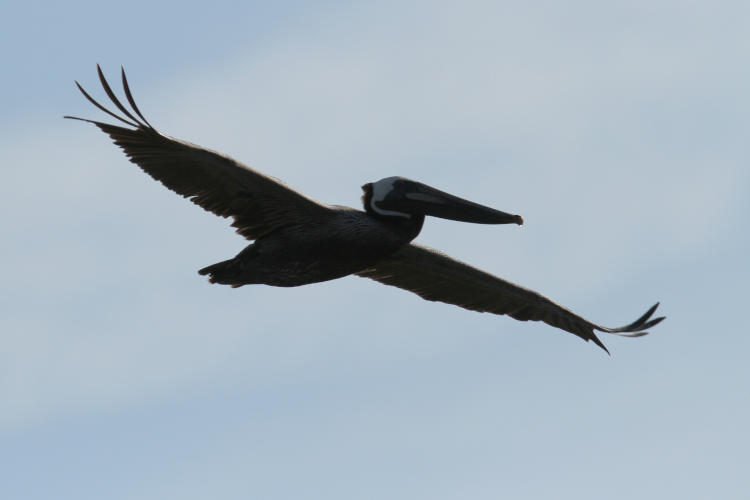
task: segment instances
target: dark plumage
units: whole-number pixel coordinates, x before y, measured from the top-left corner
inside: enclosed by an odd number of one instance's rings
[[[98,108],[123,123],[126,127],[70,116],[65,117],[93,123],[122,148],[130,160],[163,185],[216,215],[233,218],[233,225],[239,234],[254,242],[233,258],[203,268],[198,272],[213,282],[237,287],[247,284],[266,284],[276,286],[297,286],[355,274],[410,291],[427,300],[444,302],[474,311],[506,314],[520,321],[541,321],[594,342],[606,351],[594,331],[634,337],[644,335],[664,317],[651,319],[658,303],[629,326],[609,328],[592,323],[535,292],[503,280],[428,248],[410,243],[420,232],[426,215],[482,224],[522,224],[522,218],[461,199],[417,182],[397,177],[390,177],[363,186],[365,212],[346,207],[324,205],[224,155],[159,133],[145,118],[136,105],[123,70],[122,83],[130,111],[119,101],[97,65],[100,81],[107,95],[124,116],[118,115],[98,103],[76,82],[83,95]]]

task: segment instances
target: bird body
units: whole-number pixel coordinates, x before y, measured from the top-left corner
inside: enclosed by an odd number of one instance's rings
[[[239,253],[235,258],[200,269],[199,274],[210,275],[210,282],[231,285],[236,287],[248,284],[262,284],[284,287],[297,286],[339,278],[364,270],[411,241],[419,233],[424,219],[391,220],[375,218],[364,212],[343,206],[332,206],[327,217],[323,218],[315,225],[294,225],[282,228],[258,239]]]
[[[459,221],[483,224],[523,224],[523,218],[463,199],[418,182],[400,177],[388,177],[362,186],[364,211],[319,203],[292,189],[281,182],[217,152],[161,134],[145,118],[136,105],[123,70],[122,84],[130,109],[121,104],[97,65],[100,82],[106,94],[123,115],[118,115],[97,102],[76,82],[79,89],[92,104],[126,125],[125,127],[71,116],[65,117],[93,123],[122,148],[131,161],[168,188],[216,215],[232,218],[236,232],[253,242],[233,258],[203,268],[199,272],[212,282],[236,287],[251,284],[291,287],[334,279],[353,274],[412,292],[427,300],[453,304],[468,310],[507,315],[521,321],[541,321],[595,343],[608,352],[594,331],[633,337],[645,335],[647,329],[663,321],[663,317],[651,319],[658,303],[631,324],[617,328],[608,328],[589,321],[537,293],[460,262],[440,252],[412,243],[428,215]]]

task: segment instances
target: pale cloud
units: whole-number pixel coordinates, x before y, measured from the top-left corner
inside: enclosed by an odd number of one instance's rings
[[[585,462],[601,479],[584,492],[601,499],[605,481],[626,492],[665,491],[662,473],[700,487],[698,475],[684,480],[684,471],[701,471],[732,492],[732,470],[700,457],[740,458],[743,436],[736,433],[748,410],[731,392],[744,375],[740,357],[747,340],[739,325],[747,238],[747,72],[740,60],[748,45],[737,6],[645,1],[627,5],[496,2],[321,6],[253,43],[235,46],[209,64],[179,66],[160,74],[149,52],[127,53],[126,68],[141,111],[165,133],[225,152],[325,202],[359,206],[361,183],[400,174],[524,216],[524,227],[490,227],[430,220],[419,240],[494,273],[543,292],[596,320],[629,320],[659,298],[669,319],[651,336],[633,341],[605,339],[615,356],[600,356],[593,348],[552,329],[426,302],[405,292],[353,277],[294,290],[247,286],[236,291],[208,284],[195,270],[233,255],[246,244],[228,224],[169,192],[131,165],[98,129],[38,114],[3,125],[0,153],[8,175],[0,188],[4,230],[0,366],[0,431],[9,436],[104,415],[114,418],[153,405],[175,403],[161,418],[192,422],[180,405],[238,412],[234,423],[223,413],[198,423],[188,451],[173,442],[175,465],[137,486],[139,498],[238,496],[251,473],[270,498],[291,469],[338,497],[348,497],[378,469],[387,475],[379,497],[399,497],[386,487],[396,483],[417,497],[440,490],[448,497],[496,498],[498,470],[512,470],[507,483],[519,496],[552,495],[528,470],[534,456],[547,456],[541,467],[572,492],[571,469]],[[66,80],[73,105],[60,112],[104,119]],[[85,53],[87,71],[74,77],[101,98],[94,70],[97,53]],[[131,450],[127,462],[170,457],[168,447]],[[638,470],[640,490],[623,480],[633,463],[650,464]],[[118,65],[103,63],[116,88]],[[520,463],[501,450],[527,450]],[[729,409],[718,421],[708,408]],[[345,476],[351,480],[337,490],[332,484]],[[281,492],[297,498],[296,483]],[[227,392],[234,402],[209,399]]]
[[[695,76],[695,59],[677,56],[685,49],[655,37],[641,44],[624,32],[593,52],[581,50],[589,38],[569,38],[570,25],[560,25],[551,17],[532,35],[527,28],[538,21],[535,13],[522,11],[521,20],[495,28],[503,9],[483,18],[446,8],[410,30],[408,38],[383,44],[383,30],[355,34],[344,26],[325,36],[307,30],[238,54],[215,67],[189,70],[144,89],[139,83],[139,68],[130,68],[131,84],[145,114],[166,133],[226,152],[325,201],[359,206],[359,184],[392,174],[407,175],[524,215],[528,224],[520,230],[475,227],[430,220],[421,240],[505,277],[563,297],[596,295],[640,268],[652,266],[655,258],[642,250],[645,241],[659,247],[658,258],[680,258],[707,250],[716,234],[725,231],[742,195],[745,176],[732,148],[692,156],[688,144],[666,147],[642,135],[643,122],[653,120],[651,104],[704,94],[711,81],[684,81]],[[4,204],[21,206],[30,195],[38,202],[26,208],[24,217],[11,222],[18,251],[37,264],[11,268],[7,282],[62,316],[60,323],[11,315],[4,320],[14,335],[5,352],[3,391],[14,411],[4,413],[4,425],[50,418],[58,411],[87,411],[174,391],[220,369],[246,334],[232,331],[226,305],[229,295],[207,287],[194,273],[195,268],[236,253],[244,244],[227,225],[174,196],[133,168],[97,130],[61,120],[19,132],[3,153],[17,176]],[[171,297],[176,282],[207,301],[205,308],[226,311],[216,324],[195,325],[179,320],[180,330],[169,329],[170,317],[180,318],[186,303]],[[294,292],[259,289],[232,295],[231,306],[278,314]],[[343,299],[354,284],[345,281],[305,297],[322,310]],[[85,87],[102,97],[93,72],[79,77]],[[101,118],[83,99],[72,113]],[[112,325],[87,308],[102,308],[120,318]],[[181,354],[170,358],[167,376],[163,367],[170,345],[183,345]],[[304,334],[289,340],[305,352]],[[385,30],[403,34],[403,19]],[[312,357],[332,355],[310,346]],[[100,295],[119,295],[116,301],[102,302]],[[342,44],[339,37],[355,37],[356,43]],[[300,360],[290,360],[292,370],[301,370]],[[669,120],[670,107],[655,119]],[[54,256],[47,254],[50,238],[54,243]],[[105,68],[116,82],[116,68]],[[254,338],[255,349],[267,341]]]

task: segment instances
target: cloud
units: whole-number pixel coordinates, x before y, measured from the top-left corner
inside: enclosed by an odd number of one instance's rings
[[[524,216],[528,224],[520,230],[484,228],[439,221],[429,222],[420,240],[492,272],[546,292],[560,301],[591,302],[614,286],[634,286],[644,273],[665,261],[708,252],[717,235],[728,230],[747,191],[747,173],[738,158],[743,144],[712,133],[709,124],[724,117],[731,100],[719,97],[726,85],[696,69],[700,65],[653,25],[631,32],[624,28],[591,49],[590,19],[556,18],[559,10],[543,13],[511,3],[483,14],[444,6],[422,18],[420,9],[405,8],[400,15],[377,11],[333,10],[356,21],[349,24],[319,16],[305,29],[287,31],[261,46],[244,48],[211,67],[189,67],[144,87],[138,67],[127,69],[141,109],[162,131],[230,154],[324,201],[358,206],[361,183],[394,174],[406,175]],[[30,121],[2,143],[4,162],[12,167],[2,203],[6,214],[23,206],[22,215],[7,221],[6,273],[2,383],[7,408],[0,420],[5,428],[53,419],[60,414],[111,409],[189,389],[190,385],[238,371],[248,364],[269,384],[356,348],[336,345],[343,331],[374,330],[384,319],[370,323],[370,306],[397,292],[355,278],[303,290],[278,290],[261,287],[231,291],[207,286],[194,269],[235,254],[245,243],[223,222],[171,194],[133,167],[100,133],[79,123]],[[442,312],[403,293],[387,305],[392,321],[417,326],[413,313],[455,321],[453,308]],[[732,61],[711,59],[712,51],[697,51],[697,57],[718,72],[728,71]],[[391,333],[379,355],[398,358],[398,334]],[[78,78],[100,97],[94,72]],[[82,100],[74,115],[99,116]],[[718,51],[733,39],[715,35],[712,41]],[[332,304],[347,312],[333,318],[323,312]],[[456,344],[442,337],[434,348],[449,350]],[[332,335],[317,338],[309,329]],[[716,94],[714,102],[698,98]]]

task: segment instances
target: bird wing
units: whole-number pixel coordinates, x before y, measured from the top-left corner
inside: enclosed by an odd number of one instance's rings
[[[663,317],[650,319],[657,307],[657,303],[635,322],[621,328],[607,328],[588,321],[536,292],[511,283],[452,258],[431,248],[409,243],[390,256],[378,262],[374,267],[358,272],[358,276],[369,278],[385,284],[410,291],[427,300],[443,302],[474,311],[508,315],[520,321],[540,321],[574,334],[587,341],[591,340],[607,352],[609,352],[593,331],[598,331],[632,337],[645,335],[647,329],[662,321]]]
[[[217,152],[183,141],[163,135],[150,125],[141,113],[134,101],[123,68],[122,73],[123,90],[131,107],[130,111],[119,101],[107,82],[98,64],[99,80],[111,101],[125,116],[119,116],[97,102],[76,82],[79,89],[88,100],[100,109],[128,126],[124,127],[71,116],[64,117],[92,123],[110,136],[115,143],[122,148],[130,160],[169,189],[189,199],[206,210],[223,217],[234,217],[233,225],[241,235],[250,240],[257,239],[281,227],[292,225],[313,223],[334,214],[330,208],[309,198],[278,181]]]

